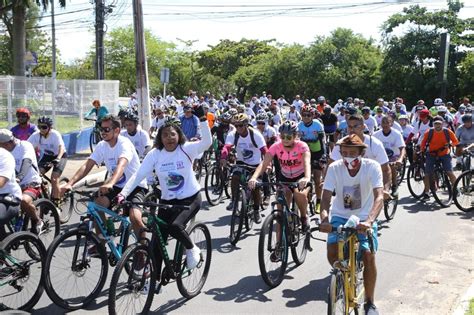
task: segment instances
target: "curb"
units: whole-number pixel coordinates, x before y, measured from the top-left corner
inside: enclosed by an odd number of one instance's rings
[[[472,283],[468,290],[466,292],[461,298],[458,305],[452,314],[455,315],[465,315],[466,313],[469,309],[469,304],[470,300],[474,298],[474,283]]]

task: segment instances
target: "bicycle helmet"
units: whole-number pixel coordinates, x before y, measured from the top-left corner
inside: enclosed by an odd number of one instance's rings
[[[266,122],[268,119],[268,114],[267,116],[266,112],[261,112],[263,113],[259,113],[256,117],[256,121],[259,122]]]
[[[438,109],[438,113],[446,113],[447,111],[447,107],[443,106],[439,106]]]
[[[311,104],[316,104],[316,99],[312,98],[310,101]]]
[[[129,110],[125,109],[120,109],[117,116],[120,118],[123,118],[128,114]]]
[[[247,115],[244,113],[237,113],[233,118],[233,122],[236,123],[242,123],[247,124],[249,123],[249,119]]]
[[[462,104],[462,105],[459,106],[459,112],[464,112],[466,110],[466,106]]]
[[[16,111],[16,115],[17,115],[21,113],[22,114],[26,114],[28,117],[28,119],[31,115],[30,111],[26,108],[24,107],[20,107],[22,108],[18,108]]]
[[[134,112],[129,111],[123,118],[125,119],[123,120],[127,120],[132,121],[138,124],[139,120],[138,114],[137,116]]]
[[[238,113],[237,109],[233,108],[230,109],[226,112],[229,113],[232,117],[238,114]]]
[[[43,116],[38,119],[38,124],[44,124],[48,126],[49,127],[51,127],[53,124],[53,120],[51,118],[44,116]]]
[[[355,115],[357,113],[357,109],[353,106],[348,106],[347,109],[347,113],[350,115]]]
[[[266,113],[269,121],[273,120],[274,116],[274,114],[270,112],[268,112]]]
[[[320,103],[327,101],[326,100],[324,96],[320,96],[317,98],[317,102]]]
[[[332,108],[329,106],[325,106],[323,110],[324,114],[328,115],[332,112]]]
[[[285,121],[279,128],[279,133],[281,134],[285,133],[286,134],[294,134],[298,132],[298,126],[296,122],[292,121]]]
[[[221,114],[219,118],[219,119],[221,122],[230,123],[231,119],[232,119],[232,115],[228,112],[224,112],[226,113]]]
[[[366,106],[362,108],[362,113],[365,114],[366,113],[370,113],[371,110],[370,107]]]
[[[470,122],[472,122],[472,115],[470,114],[467,114],[463,115],[461,119],[463,123]]]
[[[304,105],[303,107],[302,105],[301,112],[301,113],[306,112],[314,113],[315,108],[309,105]]]
[[[174,126],[181,127],[181,121],[177,118],[173,116],[166,116],[165,119],[163,126],[167,126],[166,127],[170,126]]]
[[[443,100],[440,98],[436,98],[434,101],[434,105],[437,106],[439,106],[443,104]]]

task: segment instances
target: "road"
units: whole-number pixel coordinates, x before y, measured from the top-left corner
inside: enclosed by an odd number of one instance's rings
[[[454,205],[444,209],[438,207],[432,200],[426,204],[415,202],[404,183],[400,190],[400,204],[394,220],[380,226],[379,249],[377,255],[378,277],[376,291],[376,302],[381,314],[452,314],[460,299],[473,283],[474,251],[474,235],[473,214],[462,213]],[[285,279],[279,287],[269,290],[260,275],[257,254],[258,237],[260,225],[256,225],[234,248],[227,239],[231,212],[224,209],[228,201],[211,208],[205,207],[198,213],[197,220],[205,222],[211,231],[213,250],[211,268],[207,281],[200,295],[188,301],[181,297],[174,283],[168,284],[159,295],[155,295],[152,309],[155,314],[224,314],[325,314],[330,267],[326,260],[325,243],[312,241],[313,251],[309,253],[304,264],[296,268],[290,257],[290,261]],[[107,290],[110,280],[107,279],[103,294],[86,310],[78,310],[70,314],[103,314],[107,312]],[[34,310],[33,314],[62,314],[64,310],[54,305],[45,292]],[[85,156],[78,156],[68,164],[66,175],[71,176]],[[74,214],[71,223],[78,222],[78,217]],[[112,273],[110,267],[109,279]]]

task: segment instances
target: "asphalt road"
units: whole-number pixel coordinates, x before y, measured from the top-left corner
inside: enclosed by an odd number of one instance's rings
[[[379,249],[377,255],[378,277],[376,291],[376,302],[381,314],[452,314],[461,297],[473,283],[474,251],[474,235],[473,214],[462,213],[453,205],[448,208],[441,209],[431,200],[426,204],[417,202],[411,197],[405,183],[400,189],[400,204],[394,220],[380,226]],[[279,287],[269,290],[260,275],[257,254],[258,236],[261,225],[256,225],[234,248],[228,241],[230,212],[225,209],[228,200],[221,204],[211,208],[205,207],[197,214],[197,220],[206,223],[211,232],[213,249],[210,273],[201,294],[191,300],[185,300],[180,294],[175,283],[168,284],[159,295],[155,295],[152,309],[155,314],[173,313],[178,314],[325,314],[330,267],[326,260],[325,242],[312,241],[313,251],[309,253],[304,264],[296,268],[290,257],[287,273],[284,280]],[[88,309],[71,312],[75,314],[103,314],[107,312],[107,291],[113,269],[109,267],[109,276],[102,294]],[[34,310],[33,314],[62,314],[65,310],[54,305],[45,292]],[[67,166],[66,175],[70,176],[81,163],[84,156],[78,156]],[[78,222],[78,216],[74,214],[71,223]],[[378,218],[383,219],[383,214]]]

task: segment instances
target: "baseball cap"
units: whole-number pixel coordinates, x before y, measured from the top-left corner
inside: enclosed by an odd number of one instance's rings
[[[7,129],[0,129],[0,143],[5,143],[10,141],[14,139],[14,137],[11,131]]]
[[[408,121],[408,116],[403,114],[398,117],[399,120],[403,119],[407,119]]]
[[[444,122],[444,121],[443,117],[439,116],[435,116],[433,119],[433,123],[438,122]]]
[[[429,115],[430,113],[428,109],[424,109],[420,111],[419,114],[420,117],[425,117]]]
[[[343,138],[337,142],[337,145],[351,146],[356,147],[360,147],[367,148],[367,145],[363,142],[359,136],[355,134],[351,134]]]

